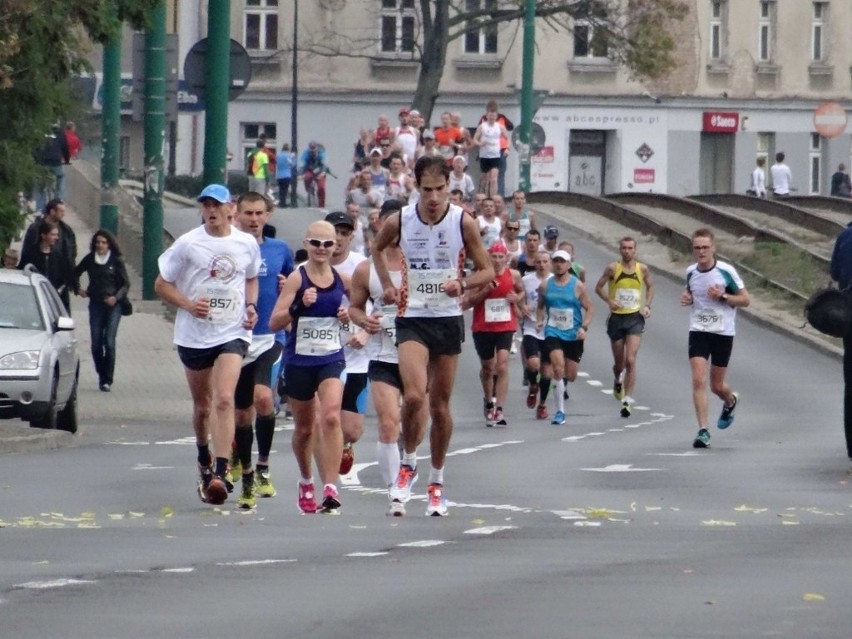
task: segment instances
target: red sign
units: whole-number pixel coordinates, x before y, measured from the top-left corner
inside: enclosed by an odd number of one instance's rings
[[[634,173],[633,184],[647,184],[655,182],[655,169],[649,168],[634,168]]]
[[[535,163],[554,163],[554,146],[543,146],[537,153],[532,156],[532,161]]]
[[[733,133],[739,131],[739,114],[736,112],[704,112],[703,117],[703,132],[726,133]]]
[[[841,105],[834,102],[825,102],[816,109],[813,118],[815,127],[818,133],[825,138],[833,138],[839,136],[845,131],[847,124],[847,115],[845,110]]]

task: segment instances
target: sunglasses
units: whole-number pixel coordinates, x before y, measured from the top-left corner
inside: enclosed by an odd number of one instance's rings
[[[327,249],[332,247],[336,244],[335,240],[322,240],[316,239],[310,238],[312,239],[307,239],[308,244],[316,248],[322,247]]]
[[[508,230],[517,231],[521,230],[519,226],[508,226],[507,224],[506,229]]]

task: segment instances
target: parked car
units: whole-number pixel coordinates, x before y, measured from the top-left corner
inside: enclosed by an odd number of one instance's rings
[[[20,418],[29,422],[32,427],[64,430],[75,434],[78,428],[77,407],[77,391],[80,365],[73,320],[68,313],[55,289],[45,277],[27,267],[24,271],[0,269],[0,419]]]

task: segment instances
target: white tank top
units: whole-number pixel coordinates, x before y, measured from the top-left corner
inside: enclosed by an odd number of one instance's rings
[[[418,214],[417,205],[411,204],[403,209],[400,218],[400,246],[404,255],[401,289],[400,317],[449,317],[461,315],[460,297],[451,298],[444,293],[444,283],[460,277],[463,258],[464,240],[462,230],[464,212],[460,207],[450,204],[446,213],[440,221],[432,226],[422,221]]]
[[[370,265],[369,292],[375,315],[380,309],[382,313],[382,330],[370,337],[372,342],[367,347],[371,355],[370,360],[398,364],[398,350],[396,344],[395,318],[398,313],[398,308],[396,304],[385,305],[381,301],[384,293],[374,265]],[[402,275],[401,271],[389,271],[391,281],[395,287],[401,287]]]
[[[479,154],[480,158],[500,158],[500,152],[501,126],[495,122],[492,126],[485,122],[481,124],[481,133],[480,138],[481,144]]]

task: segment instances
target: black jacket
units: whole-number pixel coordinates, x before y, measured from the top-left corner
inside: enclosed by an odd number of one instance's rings
[[[79,290],[79,278],[85,272],[88,276],[89,283],[86,290],[90,299],[101,301],[113,295],[119,300],[127,296],[129,288],[129,280],[125,264],[121,258],[111,254],[106,264],[101,265],[95,261],[93,253],[88,253],[74,269],[74,291]]]
[[[28,264],[32,264],[38,272],[45,276],[60,293],[64,293],[64,300],[70,290],[74,290],[73,266],[54,246],[49,253],[43,253],[37,246],[23,249],[20,262],[17,268],[22,269]]]
[[[76,236],[73,230],[68,224],[63,221],[57,221],[56,223],[59,228],[60,237],[54,248],[63,254],[72,265],[76,263],[77,257],[77,247]],[[22,250],[26,250],[30,248],[37,250],[39,241],[38,232],[43,216],[39,214],[27,229],[22,244]]]

